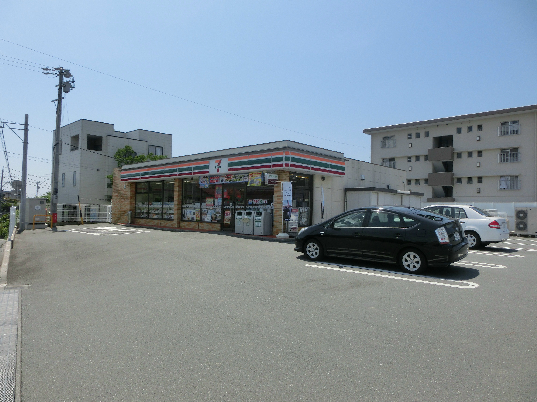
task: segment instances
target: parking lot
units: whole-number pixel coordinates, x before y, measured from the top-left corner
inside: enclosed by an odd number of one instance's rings
[[[22,289],[22,401],[66,400],[241,400],[488,401],[533,401],[537,391],[536,309],[537,269],[537,239],[513,237],[502,243],[469,252],[468,257],[447,268],[430,270],[424,275],[406,274],[394,266],[336,258],[313,263],[292,250],[294,244],[237,237],[213,233],[177,232],[99,224],[86,226],[66,226],[57,231],[24,231],[15,242],[8,275],[8,287]]]

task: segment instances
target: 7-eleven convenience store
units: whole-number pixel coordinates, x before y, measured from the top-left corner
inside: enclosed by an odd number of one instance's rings
[[[216,231],[232,231],[238,233],[250,234],[251,226],[264,226],[264,234],[296,233],[301,228],[344,211],[343,199],[346,161],[342,153],[289,141],[274,142],[179,157],[125,166],[114,173],[112,218],[113,222],[162,227]]]

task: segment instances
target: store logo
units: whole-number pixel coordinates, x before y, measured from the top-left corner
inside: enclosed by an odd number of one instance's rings
[[[209,173],[212,174],[220,174],[227,173],[228,171],[228,158],[224,158],[222,159],[211,160],[209,166]]]

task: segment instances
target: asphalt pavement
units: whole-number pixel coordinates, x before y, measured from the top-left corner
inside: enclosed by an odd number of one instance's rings
[[[481,250],[473,250],[468,257],[451,267],[419,276],[404,274],[394,266],[337,259],[311,263],[294,251],[291,243],[260,241],[212,233],[176,232],[100,224],[62,227],[55,233],[48,230],[25,231],[16,238],[9,265],[7,290],[19,293],[22,322],[20,357],[21,401],[271,401],[312,400],[363,401],[534,401],[537,394],[537,327],[537,242],[533,239],[517,239]]]

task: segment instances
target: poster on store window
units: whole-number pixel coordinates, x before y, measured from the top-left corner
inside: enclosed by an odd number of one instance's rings
[[[262,173],[260,172],[251,172],[253,173],[249,173],[248,187],[249,186],[261,186],[262,184]]]
[[[288,222],[291,218],[292,196],[292,182],[281,182],[282,194],[282,212],[283,220]]]
[[[208,188],[209,186],[209,177],[207,176],[200,176],[199,179],[199,187],[202,188]]]
[[[292,208],[291,210],[289,224],[289,232],[298,232],[299,222],[299,209],[297,208]]]
[[[288,207],[292,206],[292,183],[290,182],[281,182],[282,194],[282,199],[283,207]]]

